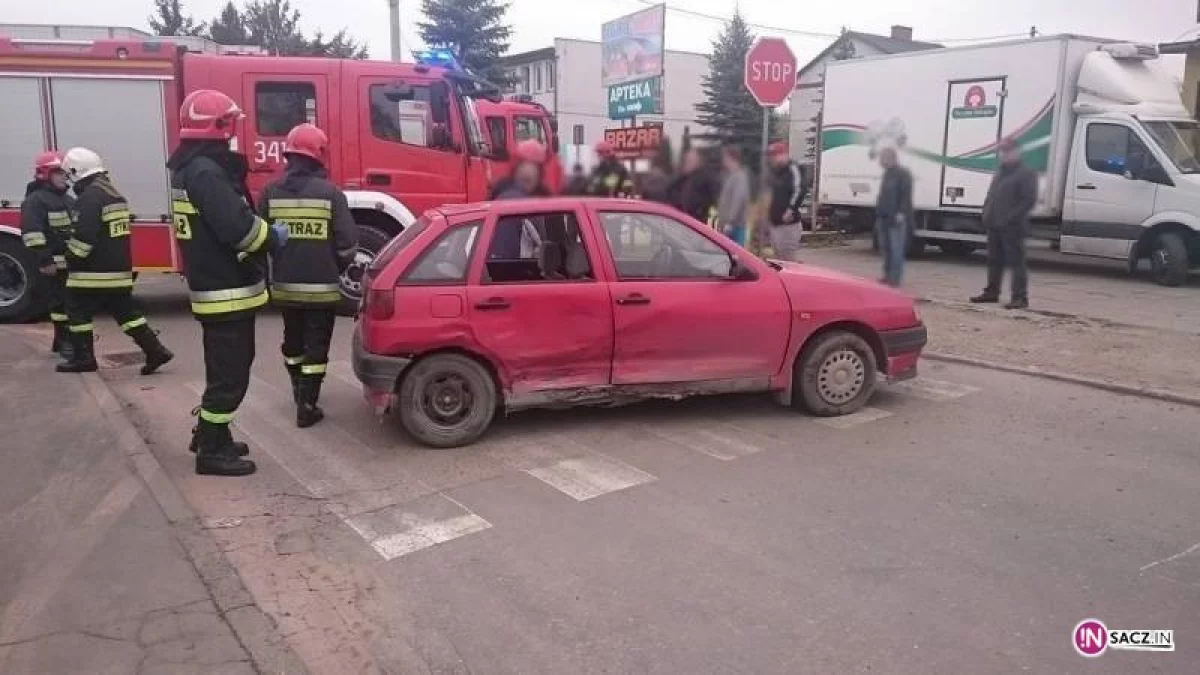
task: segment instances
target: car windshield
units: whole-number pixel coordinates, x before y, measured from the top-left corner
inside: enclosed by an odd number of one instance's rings
[[[1193,121],[1149,121],[1143,123],[1157,144],[1181,173],[1190,174],[1200,173],[1200,163],[1197,159],[1197,152],[1200,148],[1200,124]]]
[[[547,142],[544,131],[541,119],[536,117],[522,116],[518,116],[514,118],[514,141],[519,142],[525,140],[534,140],[544,144]]]

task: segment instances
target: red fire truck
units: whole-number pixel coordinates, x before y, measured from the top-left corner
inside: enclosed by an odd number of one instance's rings
[[[477,117],[476,101],[496,95],[491,85],[460,70],[436,65],[332,59],[195,53],[162,41],[35,41],[0,39],[0,182],[0,320],[18,320],[40,312],[34,263],[19,239],[19,206],[31,173],[31,158],[43,149],[87,146],[101,154],[135,216],[131,236],[135,265],[139,271],[179,271],[180,261],[171,226],[166,158],[177,143],[179,101],[194,89],[214,88],[233,96],[247,114],[235,141],[250,161],[250,188],[255,195],[281,170],[284,137],[297,123],[315,122],[331,137],[330,174],[346,193],[359,228],[360,250],[356,262],[342,278],[348,307],[357,303],[362,272],[383,245],[429,207],[484,199],[492,179],[493,158]],[[551,126],[540,108],[542,128],[554,145]]]
[[[527,95],[520,95],[499,102],[483,99],[477,101],[476,108],[490,147],[493,160],[493,180],[499,180],[510,175],[516,162],[511,151],[518,143],[527,140],[535,140],[545,145],[549,152],[545,173],[547,185],[554,194],[560,193],[563,179],[562,163],[559,157],[559,144],[552,116],[546,108]]]

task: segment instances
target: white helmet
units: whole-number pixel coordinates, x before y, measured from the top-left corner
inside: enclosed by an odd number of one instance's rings
[[[75,182],[100,173],[106,172],[100,157],[96,152],[84,147],[74,147],[67,151],[62,162],[62,167],[70,181]]]

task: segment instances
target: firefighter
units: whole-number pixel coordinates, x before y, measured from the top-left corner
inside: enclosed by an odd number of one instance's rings
[[[67,151],[61,165],[78,198],[74,204],[76,215],[71,235],[66,244],[67,276],[66,283],[69,338],[73,347],[72,359],[56,367],[57,372],[69,373],[94,372],[97,368],[94,352],[93,317],[98,312],[108,312],[144,352],[146,359],[140,373],[150,375],[173,358],[173,354],[162,345],[132,297],[134,280],[130,241],[130,213],[125,199],[114,186],[98,154],[88,148],[76,147]]]
[[[180,110],[180,145],[166,162],[171,171],[172,209],[175,238],[181,249],[193,316],[201,323],[206,381],[191,442],[196,473],[205,475],[244,476],[256,471],[254,462],[243,457],[248,451],[246,444],[234,442],[228,427],[246,393],[255,352],[255,314],[269,299],[261,268],[251,256],[282,247],[287,241],[287,227],[272,226],[256,215],[246,197],[247,159],[230,148],[243,112],[229,96],[215,90],[198,90],[185,97]]]
[[[634,185],[628,169],[616,158],[614,146],[609,142],[602,140],[595,145],[595,152],[599,161],[598,165],[593,170],[588,187],[588,193],[593,196],[604,197],[631,198],[636,196]]]
[[[66,243],[71,233],[71,216],[74,200],[69,193],[66,174],[62,169],[62,155],[55,150],[38,154],[34,162],[34,180],[29,183],[21,207],[22,238],[25,246],[36,255],[39,272],[45,276],[49,312],[53,327],[52,351],[70,362],[73,349],[69,338],[65,283],[67,278]]]
[[[271,295],[276,304],[282,308],[284,331],[281,351],[291,379],[298,427],[310,427],[323,419],[324,414],[317,404],[326,369],[338,303],[341,299],[339,281],[341,274],[352,262],[357,248],[357,230],[344,193],[327,179],[328,137],[319,127],[306,123],[293,128],[286,139],[283,151],[287,164],[285,175],[265,188],[258,202],[259,213],[270,221],[285,223],[289,231],[287,247],[272,255]]]

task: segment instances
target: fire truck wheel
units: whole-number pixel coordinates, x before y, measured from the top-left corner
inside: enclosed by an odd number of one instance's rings
[[[358,310],[363,292],[362,283],[366,271],[377,255],[392,237],[382,230],[371,226],[358,224],[358,246],[353,263],[342,273],[340,281],[342,300],[337,309],[342,316],[353,316]]]
[[[34,258],[17,237],[7,236],[0,236],[0,322],[15,322],[29,319],[38,313],[40,303],[35,292],[40,275]]]

